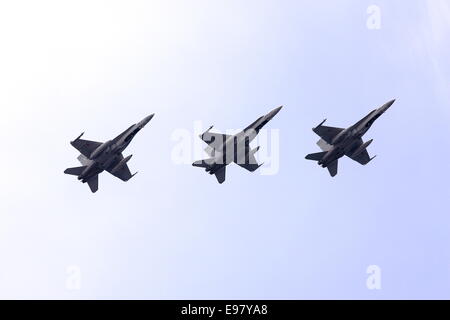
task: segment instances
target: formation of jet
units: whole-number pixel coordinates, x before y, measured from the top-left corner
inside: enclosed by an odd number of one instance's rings
[[[103,143],[81,139],[83,132],[78,138],[71,142],[71,145],[81,153],[78,159],[83,166],[65,169],[64,173],[77,176],[80,181],[88,184],[94,194],[98,189],[98,175],[105,170],[123,181],[129,181],[136,173],[132,175],[126,163],[131,159],[132,155],[128,155],[125,159],[122,153],[130,143],[136,134],[145,127],[148,122],[153,118],[154,114],[148,116],[138,123],[133,125],[118,136],[112,140]]]
[[[366,133],[377,119],[392,106],[395,101],[394,99],[385,104],[381,107],[372,111],[365,117],[347,129],[323,126],[326,120],[312,130],[322,138],[317,143],[322,150],[322,152],[307,155],[305,159],[317,161],[320,166],[328,169],[331,176],[336,176],[338,171],[338,159],[345,155],[364,166],[376,157],[369,157],[367,147],[372,143],[373,139],[366,142],[362,140],[363,135]]]
[[[253,173],[257,169],[262,165],[258,164],[254,155],[259,150],[259,146],[252,150],[250,147],[250,143],[257,135],[262,128],[281,110],[282,105],[267,114],[259,118],[242,131],[235,135],[231,135],[209,132],[214,127],[211,127],[204,133],[200,135],[201,139],[209,145],[205,150],[211,158],[194,162],[193,166],[205,168],[205,171],[212,175],[215,175],[220,185],[225,181],[226,171],[226,166],[233,162]]]
[[[77,176],[80,181],[88,184],[94,194],[98,189],[98,175],[105,170],[123,181],[129,181],[136,173],[132,175],[127,165],[132,156],[123,157],[122,153],[130,143],[136,134],[154,117],[154,113],[130,127],[114,139],[103,143],[81,139],[83,133],[70,144],[81,153],[78,158],[82,166],[66,169],[64,173]],[[211,133],[212,126],[199,137],[208,145],[205,150],[210,158],[194,162],[192,166],[204,168],[206,172],[215,176],[221,185],[226,179],[226,166],[233,162],[251,172],[255,171],[263,164],[258,164],[255,155],[260,147],[251,149],[250,144],[262,129],[283,108],[281,106],[259,118],[239,133],[231,135],[216,133]],[[372,111],[365,117],[347,129],[324,126],[325,120],[312,130],[322,138],[316,143],[323,151],[307,155],[305,159],[317,161],[320,166],[327,168],[332,177],[336,176],[338,171],[338,160],[345,155],[364,166],[376,157],[370,157],[367,148],[374,140],[364,142],[362,138],[376,120],[392,106],[395,100],[388,102],[381,107]]]

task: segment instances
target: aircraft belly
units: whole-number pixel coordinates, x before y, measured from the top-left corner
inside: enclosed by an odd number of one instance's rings
[[[104,169],[108,168],[119,158],[115,152],[113,153],[109,152],[111,153],[104,154],[95,161],[98,165],[98,166],[103,168]]]
[[[352,142],[347,144],[345,150],[344,149],[344,154],[351,153],[356,150],[359,146],[359,138],[357,138],[352,141]]]
[[[331,163],[337,160],[343,156],[344,154],[343,150],[341,148],[337,148],[335,147],[332,152],[329,152],[325,157],[323,161],[323,166],[325,167],[329,165]]]
[[[246,161],[247,155],[248,153],[245,147],[241,148],[239,148],[236,153],[236,157],[235,158],[236,162],[241,163],[245,163]]]
[[[104,170],[96,166],[92,166],[88,168],[86,172],[83,172],[82,176],[81,177],[83,181],[84,182],[85,182],[91,178],[99,174]]]

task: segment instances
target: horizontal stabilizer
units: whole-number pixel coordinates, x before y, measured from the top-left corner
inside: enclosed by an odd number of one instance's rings
[[[82,174],[82,173],[86,168],[86,166],[83,166],[79,167],[75,167],[66,169],[64,172],[66,174],[78,176]]]
[[[307,160],[319,161],[323,159],[323,157],[328,153],[325,151],[323,152],[316,153],[310,154],[309,153],[306,157]]]
[[[194,162],[192,165],[196,167],[207,168],[208,166],[205,160],[201,160]]]
[[[207,168],[211,167],[211,166],[214,162],[215,159],[213,158],[209,158],[211,159],[200,160],[193,163],[192,165],[196,167]]]

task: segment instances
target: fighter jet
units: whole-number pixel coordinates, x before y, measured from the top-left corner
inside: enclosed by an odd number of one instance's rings
[[[385,104],[381,107],[372,111],[368,115],[352,126],[346,129],[324,126],[326,119],[312,130],[322,138],[317,143],[323,152],[315,153],[307,155],[305,159],[317,161],[320,166],[328,169],[331,176],[336,176],[338,171],[338,159],[345,155],[357,162],[363,165],[367,164],[375,158],[375,156],[371,158],[368,153],[367,148],[373,141],[373,139],[366,142],[362,140],[363,135],[367,132],[376,120],[391,107],[395,100],[392,100]]]
[[[246,169],[251,172],[256,171],[262,164],[258,165],[254,155],[259,150],[259,146],[252,150],[250,148],[250,143],[257,135],[262,128],[281,110],[282,106],[259,118],[242,131],[235,135],[231,135],[216,133],[211,133],[212,126],[204,133],[199,136],[208,145],[205,151],[211,158],[194,162],[193,166],[205,168],[205,171],[212,175],[214,174],[221,185],[225,181],[226,171],[226,166],[233,162]]]
[[[74,175],[83,183],[87,183],[94,194],[98,189],[98,175],[105,170],[123,181],[128,181],[138,173],[131,174],[126,162],[131,159],[132,155],[125,157],[121,154],[130,143],[136,134],[145,127],[148,122],[153,118],[154,114],[148,116],[138,123],[133,125],[118,136],[112,140],[103,143],[81,139],[83,133],[70,144],[81,153],[78,159],[82,165],[79,167],[69,168],[64,171],[65,174]]]

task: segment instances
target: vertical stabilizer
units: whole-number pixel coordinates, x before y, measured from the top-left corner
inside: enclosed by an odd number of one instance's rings
[[[93,194],[94,193],[98,190],[98,175],[96,175],[94,176],[87,181],[88,184]]]
[[[331,176],[333,177],[337,175],[338,171],[338,160],[336,160],[330,164],[327,168],[328,169]]]

